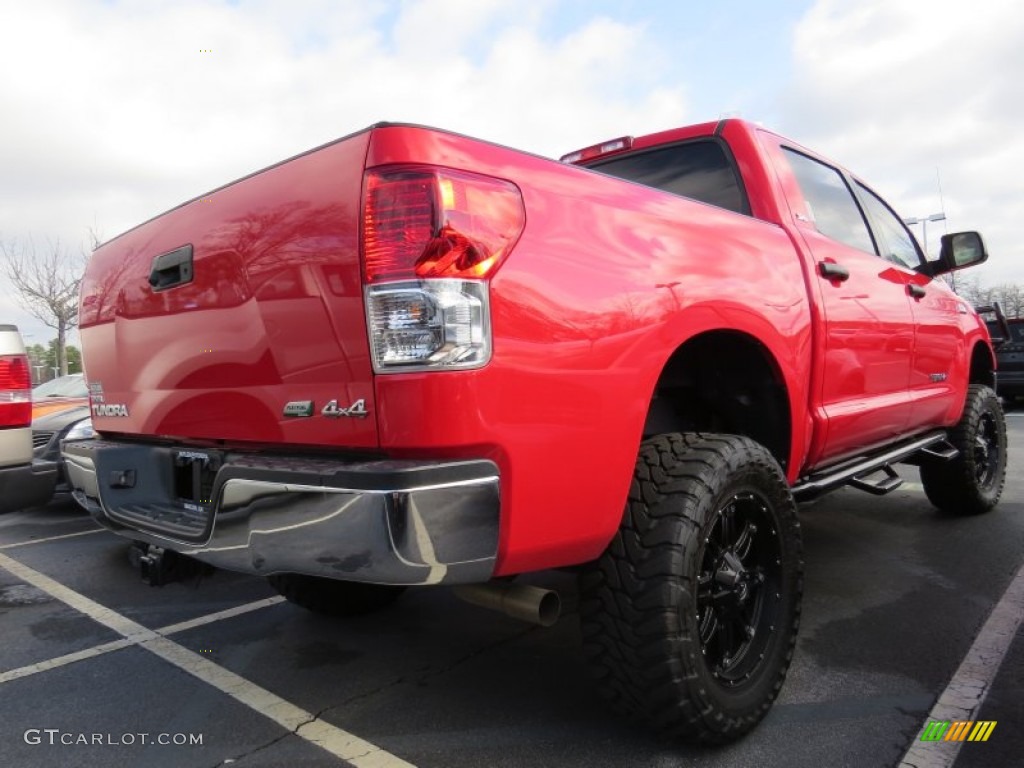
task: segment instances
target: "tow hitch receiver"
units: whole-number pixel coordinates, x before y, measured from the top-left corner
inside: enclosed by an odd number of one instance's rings
[[[210,569],[206,565],[195,560],[159,546],[142,542],[135,542],[129,553],[129,559],[133,566],[139,569],[141,578],[146,584],[155,587],[201,575]]]

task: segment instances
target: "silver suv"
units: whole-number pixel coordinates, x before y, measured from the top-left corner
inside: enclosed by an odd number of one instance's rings
[[[32,435],[31,431],[32,411],[31,379],[29,363],[23,342],[15,325],[0,325],[0,513],[45,502],[52,496],[58,470],[54,462],[33,461]]]

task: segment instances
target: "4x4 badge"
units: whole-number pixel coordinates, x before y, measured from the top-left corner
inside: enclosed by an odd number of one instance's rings
[[[322,416],[335,418],[342,417],[354,417],[363,418],[369,416],[365,406],[365,400],[360,398],[347,408],[339,407],[337,400],[332,400],[325,405],[321,412]]]

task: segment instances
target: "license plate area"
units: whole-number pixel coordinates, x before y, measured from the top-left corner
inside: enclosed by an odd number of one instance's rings
[[[202,449],[173,448],[161,446],[147,447],[120,445],[99,453],[96,465],[102,502],[108,518],[122,525],[157,534],[179,541],[198,544],[208,540],[213,524],[213,492],[216,476],[224,461],[224,453]]]
[[[205,507],[212,505],[213,488],[217,473],[222,463],[222,457],[217,453],[205,451],[179,450],[174,453],[172,472],[174,493],[177,500],[186,505]]]

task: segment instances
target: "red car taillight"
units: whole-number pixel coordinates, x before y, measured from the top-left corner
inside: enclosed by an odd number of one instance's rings
[[[508,255],[523,232],[526,219],[522,194],[513,183],[489,177],[442,168],[405,166],[369,169],[364,178],[362,246],[367,322],[374,371],[378,373],[437,370],[467,370],[487,365],[492,354],[488,279]]]
[[[487,278],[515,246],[525,224],[525,214],[521,193],[515,185],[498,179],[448,169],[400,168],[370,169],[366,172],[363,217],[363,257],[366,282],[372,283],[384,280],[447,277],[466,279]]]
[[[30,426],[32,418],[31,391],[31,379],[28,359],[26,355],[0,355],[0,428],[18,428]]]

